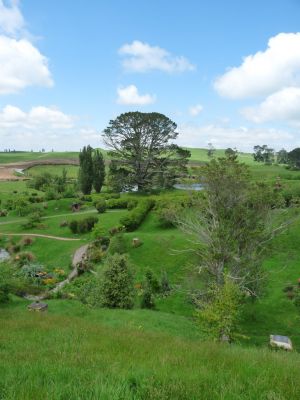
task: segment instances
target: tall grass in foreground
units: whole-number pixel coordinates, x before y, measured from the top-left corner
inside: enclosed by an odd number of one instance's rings
[[[11,400],[59,400],[80,399],[84,400],[168,399],[196,399],[253,400],[266,399],[271,400],[298,399],[300,391],[300,359],[298,354],[275,353],[265,349],[247,349],[236,346],[221,345],[216,343],[177,338],[168,334],[147,332],[138,328],[114,327],[104,325],[95,319],[82,318],[63,315],[28,313],[24,304],[24,311],[10,306],[0,309],[0,399]]]

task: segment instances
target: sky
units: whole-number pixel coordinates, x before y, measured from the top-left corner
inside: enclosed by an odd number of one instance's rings
[[[251,151],[254,145],[268,145],[276,150],[300,147],[300,0],[254,0],[250,1],[224,0],[151,0],[0,0],[0,149],[33,150],[78,150],[84,146],[103,147],[102,134],[110,120],[127,111],[158,112],[170,117],[178,126],[178,144],[187,147],[206,148],[210,142],[217,148],[234,147],[241,151]]]

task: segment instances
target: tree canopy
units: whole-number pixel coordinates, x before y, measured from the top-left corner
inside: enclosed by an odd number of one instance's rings
[[[80,188],[84,195],[85,194],[90,194],[92,189],[93,181],[93,169],[92,150],[91,146],[87,145],[89,146],[83,148],[79,155],[79,161],[80,165],[79,170],[79,184]]]
[[[95,150],[92,158],[93,162],[93,186],[96,192],[96,193],[100,193],[101,190],[104,182],[105,176],[105,165],[103,156],[101,152],[97,149],[98,150]]]
[[[295,168],[300,168],[300,148],[296,148],[294,149],[288,153],[288,159],[290,164]]]
[[[274,149],[270,148],[266,145],[261,145],[263,146],[257,145],[255,146],[254,147],[254,151],[253,155],[254,161],[260,162],[264,162],[266,164],[272,164],[274,161]]]
[[[243,290],[255,296],[259,291],[263,275],[262,260],[267,244],[274,233],[280,231],[278,226],[275,230],[275,225],[272,221],[272,208],[276,206],[280,199],[276,198],[276,193],[268,186],[264,184],[256,184],[251,181],[248,167],[233,158],[219,158],[202,167],[200,179],[205,189],[204,196],[194,208],[187,210],[187,214],[179,217],[179,225],[185,232],[194,236],[197,247],[197,252],[200,257],[200,269],[209,282],[213,282],[222,286],[226,275],[236,283]]]
[[[145,190],[153,186],[165,187],[172,186],[175,174],[185,171],[187,162],[190,152],[181,148],[172,142],[178,137],[177,124],[164,115],[156,112],[149,113],[133,112],[127,112],[110,121],[108,126],[104,131],[103,137],[106,144],[110,150],[109,154],[112,160],[111,165],[110,174],[113,174],[115,180],[120,182],[125,186],[137,186],[138,190]]]

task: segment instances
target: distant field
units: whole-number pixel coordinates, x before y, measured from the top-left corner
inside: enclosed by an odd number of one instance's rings
[[[0,152],[0,164],[7,163],[12,163],[26,161],[51,159],[52,158],[56,159],[59,158],[77,158],[78,156],[78,152],[49,152],[45,153],[35,152],[15,152],[8,153]]]
[[[31,177],[33,177],[42,174],[46,172],[51,174],[54,175],[61,175],[64,168],[66,169],[67,173],[67,178],[76,178],[78,177],[78,173],[79,167],[74,165],[39,165],[41,166],[36,166],[26,170],[26,176]]]

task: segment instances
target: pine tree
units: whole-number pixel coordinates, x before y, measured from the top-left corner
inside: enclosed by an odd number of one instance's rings
[[[104,182],[105,176],[105,165],[102,153],[98,150],[97,149],[94,153],[93,158],[93,186],[96,192],[96,193],[100,193],[101,190]]]
[[[93,165],[92,152],[92,148],[88,145],[88,146],[83,148],[79,155],[79,161],[80,165],[79,172],[79,186],[83,194],[90,194],[92,189],[93,179]]]

